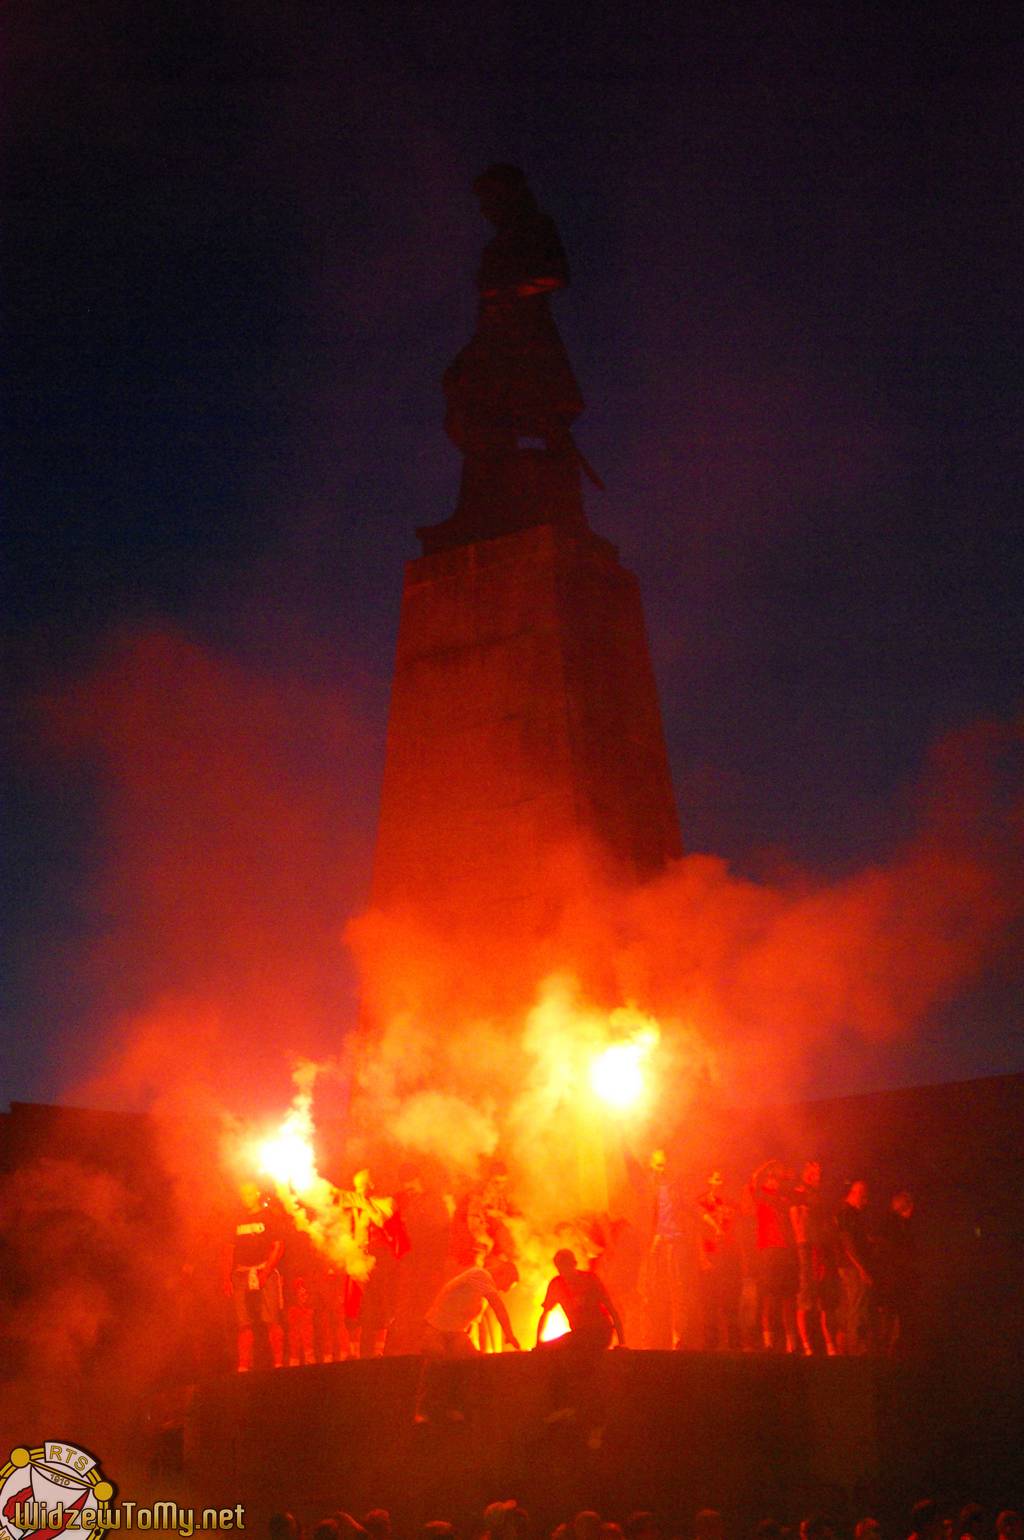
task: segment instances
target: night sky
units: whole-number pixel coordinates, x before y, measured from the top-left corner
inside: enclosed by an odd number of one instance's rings
[[[496,158],[520,163],[563,234],[574,282],[553,306],[588,404],[576,437],[608,488],[588,495],[589,517],[640,579],[686,843],[753,875],[793,867],[833,876],[880,861],[904,836],[933,745],[978,720],[1009,722],[1020,709],[1024,558],[1018,515],[1024,440],[1021,387],[1022,58],[1020,16],[994,7],[912,10],[859,6],[556,7],[98,2],[7,11],[5,213],[9,342],[7,648],[14,702],[6,809],[8,974],[0,1100],[58,1097],[95,1024],[102,931],[102,776],[93,761],[53,747],[53,708],[132,636],[160,634],[283,690],[331,701],[355,728],[321,763],[339,782],[337,926],[365,897],[403,563],[419,552],[412,530],[451,513],[460,465],[442,430],[441,371],[473,329],[475,265],[487,232],[469,185]],[[986,977],[915,1036],[847,1074],[841,1041],[819,1067],[820,1088],[853,1089],[1024,1069],[1019,967],[1003,952]],[[318,753],[306,712],[293,752]],[[1019,762],[1004,764],[1003,796],[1019,785]]]

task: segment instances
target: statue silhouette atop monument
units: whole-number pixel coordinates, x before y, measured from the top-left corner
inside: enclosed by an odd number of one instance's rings
[[[405,566],[372,888],[372,903],[381,914],[406,915],[440,935],[465,937],[472,948],[554,935],[559,923],[563,875],[580,858],[625,882],[645,881],[681,853],[680,833],[637,580],[619,561],[615,548],[588,526],[583,507],[580,473],[591,474],[572,440],[572,429],[584,403],[549,308],[552,295],[568,283],[568,263],[554,223],[539,208],[518,168],[498,164],[475,182],[482,211],[495,228],[479,270],[480,303],[476,331],[445,372],[446,426],[464,461],[458,506],[445,522],[418,531],[424,552]]]
[[[581,467],[593,476],[572,439],[571,426],[584,407],[579,388],[549,307],[549,295],[569,284],[568,262],[554,222],[538,207],[521,169],[498,163],[485,170],[473,184],[483,214],[497,232],[483,250],[478,277],[479,305],[476,332],[443,374],[446,432],[465,458],[455,514],[441,524],[417,530],[426,554],[546,523],[586,524],[580,482]]]

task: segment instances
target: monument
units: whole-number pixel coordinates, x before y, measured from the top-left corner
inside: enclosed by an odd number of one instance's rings
[[[458,503],[450,519],[418,530],[424,554],[406,566],[373,883],[374,905],[411,907],[442,923],[471,917],[503,929],[542,932],[549,908],[545,874],[559,848],[583,845],[615,880],[650,877],[682,850],[637,581],[619,562],[614,546],[589,529],[580,478],[597,479],[572,439],[572,426],[584,404],[550,309],[550,296],[568,284],[568,264],[557,230],[535,201],[521,170],[496,164],[474,183],[482,213],[496,229],[479,266],[479,313],[474,335],[444,374],[447,432],[464,457]]]
[[[679,835],[636,582],[585,520],[572,425],[583,405],[549,310],[549,296],[568,281],[562,244],[513,168],[498,166],[476,184],[498,234],[483,255],[478,331],[445,375],[449,431],[465,457],[459,499],[452,518],[419,532],[425,554],[407,565],[374,879],[376,902],[466,924],[544,927],[548,859],[562,844],[583,844],[626,881],[654,873],[680,851]],[[1021,1440],[1009,1378],[1019,1366],[989,1322],[998,1299],[1011,1326],[1019,1293],[994,1264],[985,1299],[985,1268],[946,1244],[947,1268],[934,1270],[936,1320],[957,1322],[952,1354],[917,1364],[823,1354],[644,1351],[600,1355],[608,1428],[598,1449],[581,1424],[544,1422],[551,1375],[543,1354],[487,1354],[465,1364],[469,1416],[427,1428],[412,1421],[421,1364],[411,1356],[312,1364],[284,1373],[207,1376],[190,1399],[185,1445],[188,1480],[195,1494],[245,1493],[250,1526],[299,1501],[307,1514],[388,1502],[400,1531],[412,1533],[443,1512],[467,1532],[495,1492],[513,1493],[544,1531],[575,1510],[629,1511],[640,1499],[668,1515],[718,1501],[745,1530],[767,1511],[794,1513],[859,1492],[894,1512],[937,1458],[973,1491],[980,1473],[1010,1465]],[[1012,1148],[1022,1089],[980,1082],[964,1117],[965,1086],[863,1098],[860,1117],[845,1104],[765,1110],[763,1128],[729,1108],[715,1111],[698,1136],[701,1148],[720,1150],[734,1171],[749,1170],[765,1147],[818,1149],[834,1171],[872,1168],[883,1149],[904,1181],[908,1149],[920,1158],[922,1184],[939,1168],[979,1173],[992,1200],[989,1142]],[[968,1235],[978,1213],[970,1182],[931,1183],[938,1236]],[[967,1272],[975,1295],[981,1278],[979,1353],[964,1355],[960,1324]],[[966,1366],[976,1365],[966,1398],[941,1395],[953,1374],[962,1384]],[[956,1127],[957,1152],[936,1168],[935,1149]]]

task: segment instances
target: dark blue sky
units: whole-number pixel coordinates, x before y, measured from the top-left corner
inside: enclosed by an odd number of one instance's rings
[[[563,233],[574,277],[556,312],[588,404],[577,437],[608,486],[590,497],[590,520],[640,576],[687,848],[715,851],[751,873],[793,862],[830,875],[879,860],[901,835],[929,744],[981,717],[1009,718],[1020,709],[1022,582],[1021,40],[1019,18],[991,7],[887,15],[874,6],[563,7],[106,3],[8,13],[5,219],[9,306],[7,647],[17,711],[8,795],[6,1094],[21,1098],[56,1094],[63,1042],[90,1013],[87,998],[54,1002],[52,977],[98,922],[79,896],[97,862],[95,780],[52,765],[37,738],[32,700],[90,669],[118,627],[166,621],[216,654],[356,701],[371,744],[352,804],[371,828],[403,561],[417,552],[412,530],[451,511],[459,464],[441,429],[440,372],[472,329],[474,263],[485,235],[468,184],[494,158],[520,162]],[[912,1045],[879,1053],[875,1082],[1023,1069],[1019,975],[1005,963]],[[843,1075],[840,1043],[827,1073]]]

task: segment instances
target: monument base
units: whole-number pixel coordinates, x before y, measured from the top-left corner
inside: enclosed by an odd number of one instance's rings
[[[357,1516],[378,1505],[389,1508],[396,1534],[412,1536],[430,1519],[451,1518],[460,1534],[476,1533],[484,1505],[512,1496],[527,1509],[537,1535],[584,1507],[620,1520],[638,1507],[655,1510],[671,1534],[686,1534],[696,1509],[713,1505],[727,1514],[730,1533],[742,1534],[767,1513],[790,1515],[836,1507],[836,1492],[872,1491],[880,1460],[876,1379],[892,1368],[860,1360],[611,1351],[601,1365],[607,1422],[601,1449],[588,1447],[587,1429],[570,1422],[550,1424],[550,1365],[538,1354],[490,1356],[470,1363],[466,1422],[413,1425],[420,1359],[393,1358],[217,1378],[198,1386],[185,1442],[190,1498],[198,1504],[243,1501],[247,1508],[247,1529],[259,1533],[272,1512],[287,1508],[308,1524],[341,1508]]]

